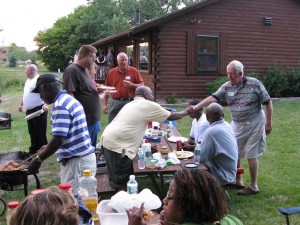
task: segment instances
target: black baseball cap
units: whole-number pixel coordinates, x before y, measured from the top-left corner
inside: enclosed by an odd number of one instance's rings
[[[39,76],[37,80],[36,87],[30,92],[35,93],[40,93],[39,87],[40,85],[49,83],[56,82],[62,83],[56,75],[52,74],[43,74]]]

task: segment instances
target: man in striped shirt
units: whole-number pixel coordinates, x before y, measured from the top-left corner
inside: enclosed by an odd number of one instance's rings
[[[28,170],[31,173],[36,173],[41,166],[41,162],[55,153],[57,160],[60,164],[60,174],[61,182],[64,183],[68,182],[72,184],[72,191],[74,195],[78,195],[79,179],[82,174],[82,169],[91,169],[94,176],[96,173],[96,160],[94,152],[94,148],[91,144],[91,140],[88,132],[85,114],[82,105],[72,96],[68,95],[66,91],[61,89],[59,80],[54,74],[44,74],[39,77],[37,81],[36,88],[31,92],[39,93],[42,99],[48,104],[54,103],[52,109],[52,116],[51,120],[52,132],[53,137],[45,148],[30,162]]]

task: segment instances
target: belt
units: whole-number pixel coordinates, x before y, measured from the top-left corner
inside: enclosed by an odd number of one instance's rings
[[[129,97],[127,98],[113,98],[114,100],[125,101],[131,101],[135,99],[133,97]]]
[[[64,158],[59,161],[60,164],[61,162],[64,167],[68,162],[68,161],[72,159],[86,156],[90,154],[91,154],[93,153],[89,153],[85,155],[75,156],[73,156],[68,158]]]

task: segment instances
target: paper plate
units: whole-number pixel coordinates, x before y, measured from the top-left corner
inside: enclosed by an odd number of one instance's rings
[[[44,111],[42,108],[41,110],[39,110],[26,116],[25,119],[28,120],[29,120],[36,117],[41,115]]]
[[[175,143],[180,140],[180,141],[185,142],[188,140],[188,139],[184,137],[172,136],[168,138],[168,141]]]
[[[180,159],[185,159],[190,158],[194,156],[194,153],[189,151],[177,151],[176,154],[177,158]]]
[[[192,168],[196,168],[200,165],[193,163],[186,163],[184,166],[187,168],[192,169]]]

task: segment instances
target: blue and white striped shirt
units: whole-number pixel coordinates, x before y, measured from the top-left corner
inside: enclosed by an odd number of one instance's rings
[[[52,136],[61,136],[65,137],[65,140],[61,147],[55,153],[58,161],[64,158],[69,158],[75,156],[82,156],[94,152],[94,148],[91,144],[91,142],[87,126],[84,110],[82,106],[76,99],[69,95],[63,89],[56,97],[52,110],[52,116],[51,120],[52,130]]]

